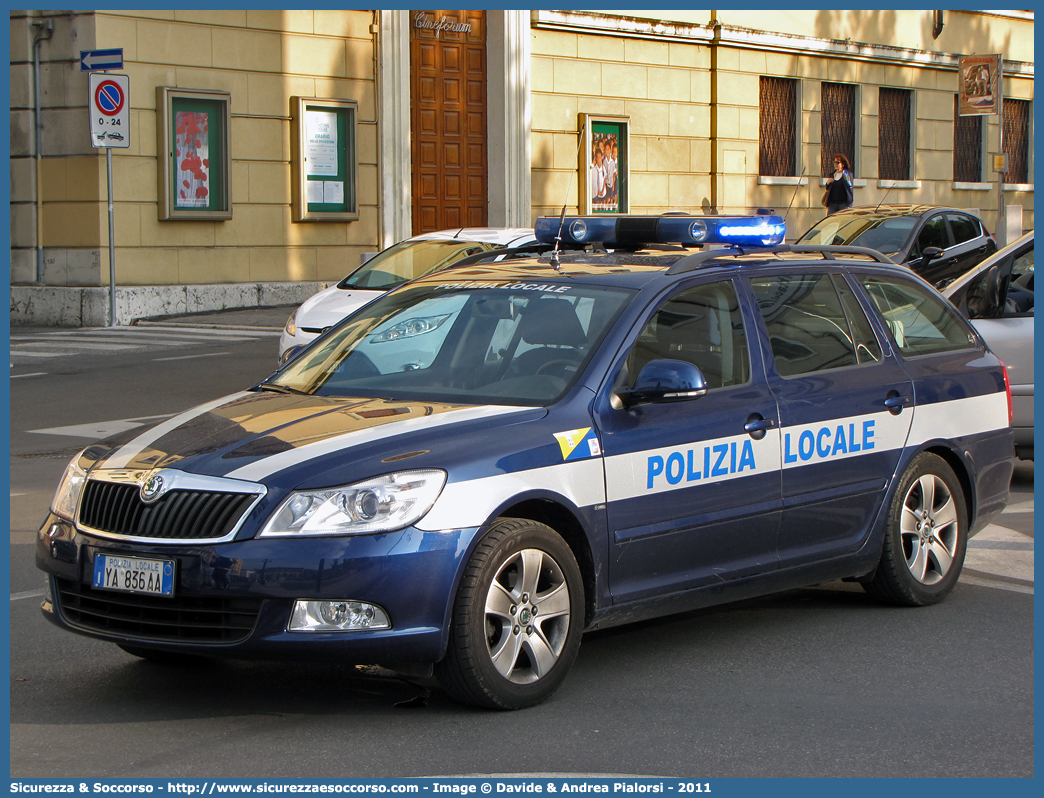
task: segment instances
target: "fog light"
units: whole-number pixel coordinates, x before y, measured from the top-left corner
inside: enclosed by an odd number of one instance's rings
[[[377,605],[351,600],[320,601],[296,600],[288,631],[315,631],[320,632],[378,630],[391,628],[391,623],[385,610]]]

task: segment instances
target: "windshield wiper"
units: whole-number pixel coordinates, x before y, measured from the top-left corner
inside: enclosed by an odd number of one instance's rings
[[[285,394],[304,395],[311,395],[305,391],[285,386],[264,382],[263,382],[256,387],[260,390]]]

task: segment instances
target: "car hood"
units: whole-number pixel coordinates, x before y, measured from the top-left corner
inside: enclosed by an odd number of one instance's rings
[[[385,293],[384,291],[358,289],[354,288],[342,289],[335,286],[324,290],[307,299],[296,312],[295,319],[298,328],[321,330],[338,323],[348,315]]]
[[[252,391],[235,394],[189,410],[137,435],[121,445],[114,445],[93,467],[97,469],[122,469],[146,472],[168,467],[191,473],[265,483],[272,482],[295,485],[355,462],[370,472],[377,463],[391,463],[419,454],[428,454],[440,440],[459,440],[471,431],[486,436],[498,427],[545,416],[545,408],[449,404],[432,402],[291,395]],[[384,471],[395,470],[395,466],[384,466]]]

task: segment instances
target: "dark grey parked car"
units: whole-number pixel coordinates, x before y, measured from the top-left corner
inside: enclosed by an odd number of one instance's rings
[[[997,250],[996,242],[979,218],[969,211],[946,207],[904,204],[852,207],[821,219],[796,243],[856,246],[864,246],[881,252],[898,263],[902,263],[937,287],[942,288]]]

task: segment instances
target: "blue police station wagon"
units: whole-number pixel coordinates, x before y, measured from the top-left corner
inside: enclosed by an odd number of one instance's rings
[[[1003,510],[1012,471],[1011,401],[1004,368],[969,324],[924,281],[870,249],[785,245],[779,217],[571,217],[538,219],[537,232],[546,250],[491,264],[486,253],[403,286],[349,317],[250,390],[204,404],[134,436],[91,445],[70,462],[38,537],[37,563],[47,574],[46,617],[63,628],[115,643],[137,657],[327,658],[437,677],[451,696],[483,706],[518,709],[542,701],[560,685],[587,630],[840,578],[859,581],[872,596],[896,605],[927,605],[943,599],[959,578],[968,537]]]

